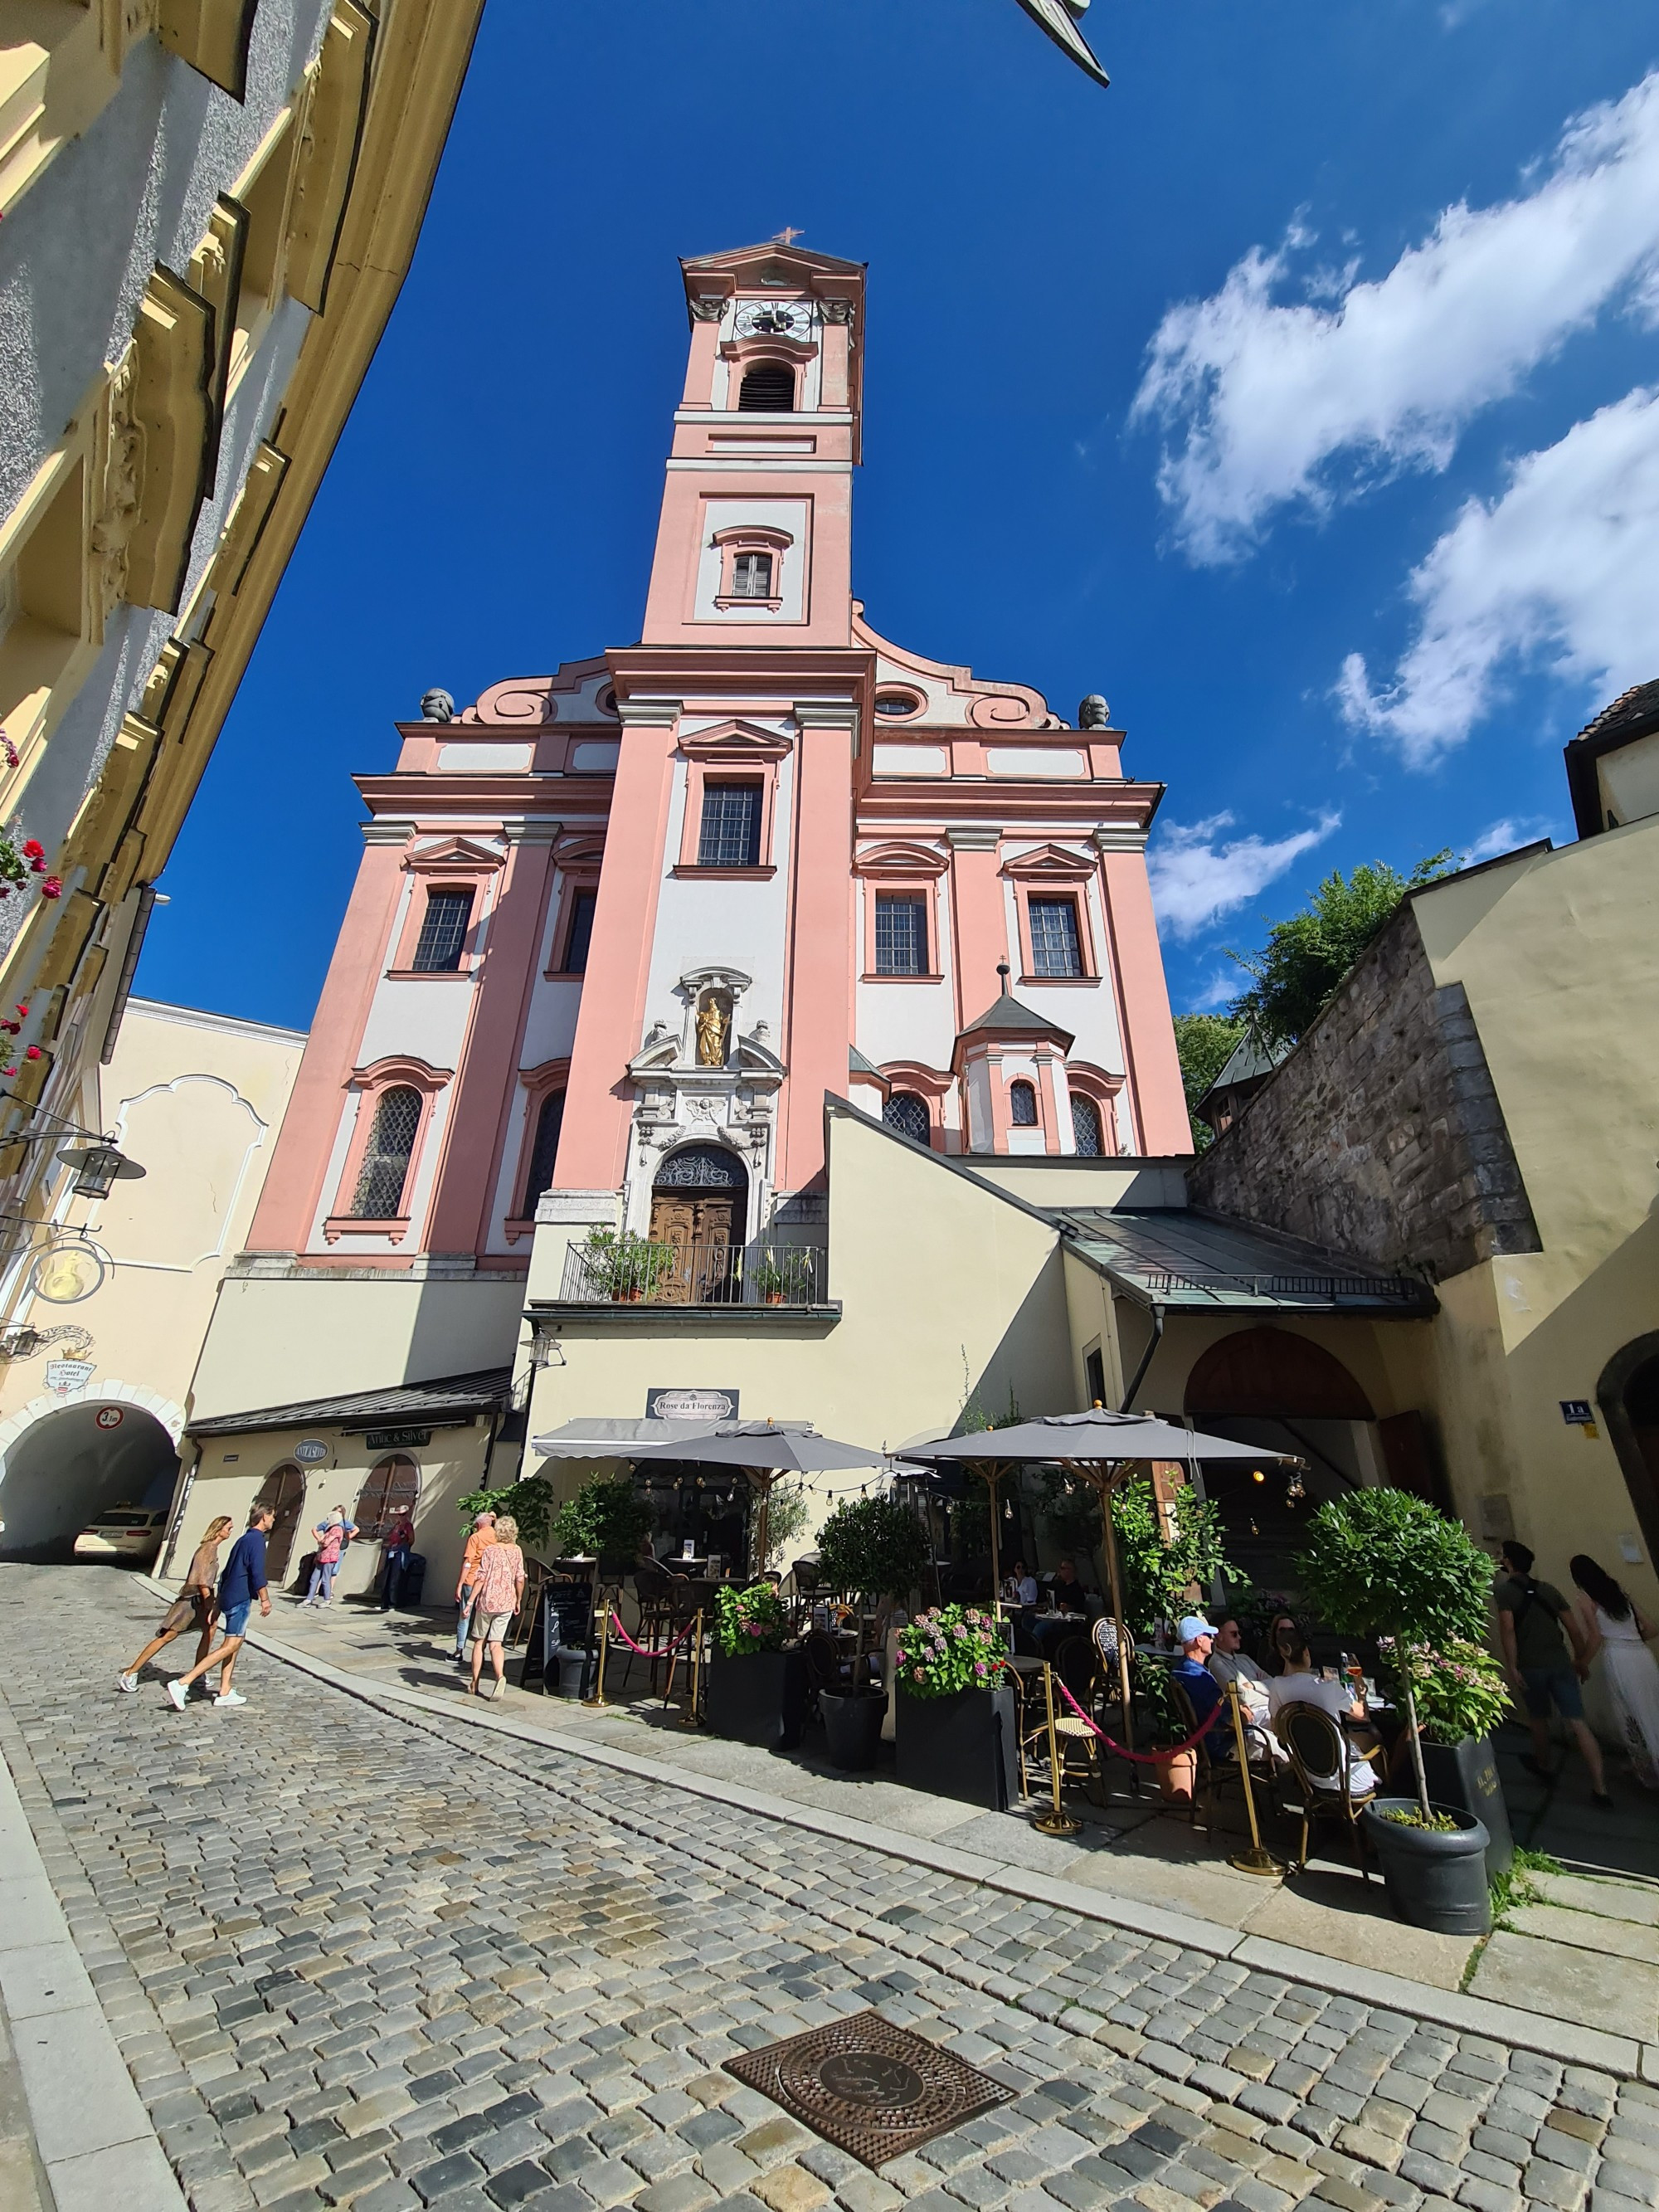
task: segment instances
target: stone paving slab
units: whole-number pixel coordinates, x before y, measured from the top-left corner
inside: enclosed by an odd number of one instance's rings
[[[341,1686],[255,1650],[238,1667],[248,1706],[172,1712],[155,1678],[123,1698],[108,1679],[150,1608],[128,1579],[67,1570],[0,1567],[0,1737],[64,1916],[167,2158],[195,2212],[358,2205],[367,2212],[1587,2212],[1659,2208],[1659,2089],[1628,2066],[1588,2065],[1516,2045],[1476,2027],[1504,2016],[1472,1999],[1425,1993],[1466,2013],[1462,2026],[1274,1971],[1274,1946],[1230,1959],[1085,1911],[732,1805],[513,1735],[492,1717],[392,1703],[382,1687]],[[993,2073],[1012,2101],[871,2175],[724,2071],[727,2057],[869,2006]],[[46,1607],[62,1631],[61,1656],[40,1669],[29,1631]]]

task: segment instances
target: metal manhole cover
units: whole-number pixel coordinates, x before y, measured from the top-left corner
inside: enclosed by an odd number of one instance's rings
[[[893,2026],[872,2009],[725,2062],[727,2071],[769,2096],[810,2129],[874,2169],[1014,2096],[1014,2090],[921,2037]]]

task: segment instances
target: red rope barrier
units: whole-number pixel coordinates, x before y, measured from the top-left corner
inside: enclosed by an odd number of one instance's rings
[[[633,1652],[653,1661],[672,1656],[673,1653],[691,1632],[696,1621],[688,1622],[685,1627],[669,1646],[653,1650],[640,1645],[629,1635],[614,1607],[611,1607],[611,1617],[615,1632]]]
[[[1054,1680],[1066,1701],[1085,1726],[1113,1751],[1137,1763],[1155,1764],[1193,1747],[1204,1737],[1220,1717],[1224,1701],[1218,1702],[1208,1717],[1194,1733],[1182,1742],[1152,1753],[1139,1753],[1118,1744],[1097,1725],[1078,1705],[1063,1681],[1056,1674]]]

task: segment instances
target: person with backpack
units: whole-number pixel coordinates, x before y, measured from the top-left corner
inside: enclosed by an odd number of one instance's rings
[[[1593,1802],[1600,1808],[1610,1808],[1600,1747],[1584,1718],[1581,1686],[1591,1656],[1574,1613],[1559,1589],[1533,1577],[1534,1552],[1513,1538],[1501,1545],[1502,1572],[1493,1589],[1502,1654],[1514,1690],[1525,1709],[1534,1751],[1522,1765],[1542,1780],[1554,1780],[1556,1771],[1550,1764],[1549,1716],[1553,1708],[1565,1723],[1583,1758],[1591,1779]]]

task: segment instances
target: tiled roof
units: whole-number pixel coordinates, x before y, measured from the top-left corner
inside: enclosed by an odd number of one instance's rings
[[[989,1032],[1024,1036],[1045,1035],[1062,1038],[1068,1048],[1073,1041],[1072,1034],[1018,1001],[1005,989],[994,1003],[975,1019],[965,1024],[962,1036]]]
[[[1604,708],[1579,732],[1580,738],[1598,739],[1621,734],[1627,729],[1645,722],[1659,722],[1659,680],[1651,680],[1630,688]]]
[[[504,1406],[511,1391],[512,1369],[502,1367],[421,1382],[218,1416],[187,1424],[185,1433],[193,1437],[299,1426],[362,1427],[453,1421]]]

